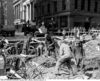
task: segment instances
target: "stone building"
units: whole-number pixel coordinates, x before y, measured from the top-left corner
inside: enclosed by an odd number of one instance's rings
[[[13,4],[13,0],[3,0],[3,8],[4,14],[3,12],[4,18],[4,25],[13,25],[14,23],[14,15]]]
[[[2,0],[0,0],[0,26],[4,24],[4,16],[3,13],[4,15],[3,9]]]
[[[35,20],[34,15],[34,5],[36,1],[37,0],[24,0],[23,3],[23,18],[25,21],[29,21],[27,20],[31,21]]]
[[[15,23],[20,23],[24,20],[25,21],[29,21],[27,20],[33,21],[34,19],[34,6],[35,0],[14,0],[13,3],[14,10],[15,18]]]
[[[14,12],[14,24],[17,24],[15,23],[20,24],[21,23],[22,17],[23,16],[22,13],[23,13],[22,6],[23,2],[22,1],[24,0],[13,0],[13,4]]]
[[[44,20],[48,21],[52,19],[53,17],[53,19],[56,23],[58,25],[55,25],[59,28],[72,28],[76,26],[81,26],[86,28],[87,29],[92,25],[99,25],[100,23],[100,0],[37,0],[36,4],[35,5],[35,16],[37,20]]]

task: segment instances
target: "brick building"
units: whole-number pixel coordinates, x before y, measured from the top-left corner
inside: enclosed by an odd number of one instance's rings
[[[76,26],[81,26],[86,28],[87,30],[91,25],[95,25],[93,24],[97,25],[100,24],[100,0],[37,0],[36,4],[35,5],[35,16],[38,21],[40,19],[48,21],[49,20],[53,18],[53,19],[56,23],[57,24],[56,26],[60,28],[66,27],[64,28],[70,28],[68,27],[72,28]]]

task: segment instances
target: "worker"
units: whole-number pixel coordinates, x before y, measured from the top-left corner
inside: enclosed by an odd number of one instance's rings
[[[45,39],[46,51],[49,53],[46,55],[50,56],[50,51],[55,49],[54,45],[54,41],[53,38],[52,38],[50,33],[46,33],[48,34],[45,34]]]
[[[60,48],[59,52],[60,50],[59,58],[57,62],[55,67],[56,73],[57,74],[59,74],[59,72],[61,65],[65,63],[66,62],[69,64],[67,65],[69,70],[70,70],[71,75],[72,74],[71,61],[72,56],[73,57],[69,44],[67,41],[63,41],[60,47]]]

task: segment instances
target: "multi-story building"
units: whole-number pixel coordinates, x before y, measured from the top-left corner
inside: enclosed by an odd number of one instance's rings
[[[14,23],[14,17],[13,4],[13,0],[3,0],[3,7],[4,15],[3,13],[4,17],[4,25],[13,25]]]
[[[34,15],[34,5],[36,1],[37,0],[24,0],[23,3],[23,18],[25,21],[29,21],[27,20],[31,21],[35,20]]]
[[[22,11],[23,13],[22,7],[23,1],[26,1],[24,0],[13,0],[13,4],[14,12],[14,21],[15,25],[16,23],[20,24],[22,19]]]
[[[4,24],[4,16],[3,13],[4,15],[3,8],[2,2],[3,4],[2,0],[0,0],[0,26]]]
[[[33,21],[34,19],[34,6],[35,0],[14,0],[13,3],[14,11],[15,19],[15,23],[19,23],[20,24],[23,20],[26,21],[30,20]]]
[[[66,28],[72,28],[76,26],[82,26],[86,28],[87,30],[91,25],[96,24],[100,24],[100,0],[37,0],[36,4],[35,5],[35,16],[37,20],[42,19],[47,20],[45,21],[52,19],[52,17],[58,26],[57,27],[61,28],[65,27]]]

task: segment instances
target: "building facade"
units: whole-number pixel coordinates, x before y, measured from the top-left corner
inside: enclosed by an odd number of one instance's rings
[[[100,0],[37,0],[36,4],[35,5],[35,16],[37,20],[42,19],[47,21],[53,18],[54,22],[55,21],[57,25],[57,27],[62,28],[72,28],[76,26],[81,26],[86,28],[87,30],[91,25],[98,24],[96,25],[100,24]]]
[[[26,21],[26,23],[29,19],[30,21],[34,20],[34,6],[35,0],[14,0],[13,3],[14,11],[15,19],[15,23],[19,23],[19,25],[22,21]]]
[[[34,15],[34,5],[36,1],[37,0],[24,0],[23,3],[23,18],[25,21],[29,21],[27,20],[31,21],[35,20]]]
[[[14,23],[17,24],[15,23],[20,24],[22,19],[23,19],[22,16],[23,11],[22,8],[23,0],[13,0],[13,4],[14,12]]]
[[[4,18],[4,25],[13,25],[14,23],[14,17],[13,4],[13,0],[3,0],[3,8],[4,14],[3,12]]]
[[[4,15],[3,9],[3,5],[1,4],[3,4],[2,0],[0,0],[0,26],[4,24],[4,16],[3,13]]]

